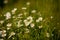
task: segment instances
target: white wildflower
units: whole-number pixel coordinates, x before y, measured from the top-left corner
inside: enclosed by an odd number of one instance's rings
[[[27,20],[32,20],[33,18],[34,17],[31,16],[27,17]]]
[[[22,7],[23,11],[24,10],[28,9],[26,7]]]
[[[15,32],[11,32],[10,36],[11,35],[15,35]]]
[[[37,27],[39,27],[40,30],[43,26],[42,25]]]
[[[0,31],[0,35],[2,35],[2,31]]]
[[[44,19],[41,17],[39,17],[39,20],[42,21]]]
[[[40,17],[35,21],[38,22],[44,20],[42,19],[44,18]]]
[[[37,22],[41,21],[37,19],[36,22]]]
[[[47,35],[45,36],[50,37],[50,34],[48,33],[45,34]]]
[[[30,2],[27,2],[26,5],[30,5]]]
[[[24,20],[25,26],[27,26],[31,23],[26,20]]]
[[[24,22],[27,22],[27,20],[24,20]]]
[[[3,30],[4,33],[6,33],[6,30]]]
[[[18,25],[16,26],[20,26],[20,22],[22,21],[18,21]]]
[[[6,35],[6,30],[2,30],[1,32],[0,30],[0,35],[3,37],[7,36]]]
[[[15,8],[12,10],[12,14],[16,14],[15,13],[17,10],[17,8]]]
[[[33,28],[35,26],[34,23],[32,23],[29,25]]]
[[[31,22],[25,22],[25,26],[28,26],[30,23]]]
[[[15,10],[12,10],[12,14],[15,14]]]
[[[30,16],[28,17],[26,17],[28,18],[24,20],[25,25],[28,26],[33,20],[34,19]]]
[[[7,24],[8,28],[9,27],[13,25],[10,23]]]
[[[18,14],[18,17],[22,16],[24,14],[20,13],[22,14]]]
[[[15,35],[15,32],[11,32],[9,38],[8,36],[8,40],[11,36]]]
[[[7,30],[11,29],[9,28],[11,27],[7,27]]]
[[[30,24],[33,20],[33,17],[29,16],[28,18],[27,16],[27,20]]]
[[[4,22],[5,21],[1,20],[0,23],[3,24]]]
[[[11,18],[11,14],[12,13],[8,12],[5,14],[6,18],[6,19],[10,19]]]
[[[2,37],[5,37],[6,35],[7,34],[2,34]]]
[[[18,21],[17,27],[20,27],[24,25],[20,23],[23,21],[22,20]]]
[[[54,16],[49,17],[52,19],[53,17]]]
[[[15,12],[17,9],[18,8],[14,8]]]
[[[36,10],[32,10],[31,13],[36,13]]]

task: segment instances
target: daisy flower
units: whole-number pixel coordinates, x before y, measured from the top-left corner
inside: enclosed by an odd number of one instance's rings
[[[9,38],[8,36],[8,40],[11,36],[15,35],[15,32],[11,32]]]
[[[33,23],[30,24],[31,28],[32,28],[36,25]]]
[[[7,24],[8,28],[9,27],[13,25],[10,23]]]
[[[31,13],[36,13],[36,10],[32,10]]]
[[[30,5],[30,2],[27,2],[26,5]]]
[[[6,19],[10,19],[11,18],[11,14],[12,13],[8,12],[5,14],[6,18]]]

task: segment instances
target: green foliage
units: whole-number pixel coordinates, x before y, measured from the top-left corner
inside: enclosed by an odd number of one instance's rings
[[[21,0],[17,3],[13,5],[12,5],[15,0],[9,0],[9,4],[13,6],[8,6],[4,8],[2,14],[1,15],[3,16],[0,16],[0,21],[5,21],[2,23],[0,22],[0,28],[4,30],[6,30],[6,36],[2,38],[5,40],[55,40],[58,38],[54,39],[55,37],[54,38],[55,34],[56,33],[52,33],[55,32],[56,28],[55,30],[56,26],[56,21],[57,23],[54,13],[53,15],[54,12],[53,11],[55,4],[53,2],[55,1],[51,0],[47,1],[47,0],[46,1],[42,0],[36,0],[38,1],[34,0],[32,1],[28,0],[30,1],[28,3],[27,0],[26,1],[26,2],[22,0]],[[28,5],[26,4],[27,2],[28,4]],[[29,3],[30,3],[31,4],[29,4]],[[2,33],[2,35],[3,35],[3,34]]]

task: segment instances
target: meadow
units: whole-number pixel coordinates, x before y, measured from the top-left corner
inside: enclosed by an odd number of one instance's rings
[[[0,36],[1,36],[0,40],[59,40],[60,38],[60,19],[59,16],[60,18],[59,12],[60,14],[59,10],[60,10],[59,6],[60,8],[59,3],[60,1],[58,0],[9,0],[8,2],[3,9],[0,9]]]

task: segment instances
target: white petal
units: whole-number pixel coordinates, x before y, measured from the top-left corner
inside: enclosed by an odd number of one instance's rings
[[[38,20],[42,21],[44,19],[41,17],[40,16]]]
[[[24,10],[28,9],[26,7],[22,7],[23,11]]]
[[[32,23],[29,25],[33,28],[35,26],[34,23]]]
[[[36,13],[36,10],[32,10],[31,13]]]
[[[48,33],[45,34],[47,35],[45,36],[50,37],[50,34]]]
[[[30,5],[30,2],[27,2],[26,5]]]
[[[36,21],[37,22],[39,22],[38,18]]]
[[[40,30],[43,26],[42,25],[37,27],[39,27]]]
[[[54,16],[49,17],[52,19],[53,17]]]
[[[7,34],[2,34],[2,37],[5,37],[6,35]]]
[[[3,30],[4,33],[6,33],[6,30]]]
[[[9,27],[13,25],[10,23],[7,24],[8,28]]]
[[[15,12],[17,9],[18,8],[14,8]]]
[[[6,18],[6,19],[10,19],[11,18],[11,14],[12,13],[8,12],[5,14]]]
[[[11,29],[9,28],[8,26],[7,30]]]

